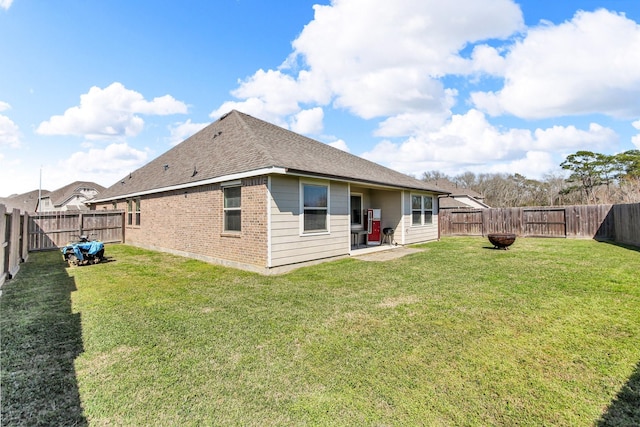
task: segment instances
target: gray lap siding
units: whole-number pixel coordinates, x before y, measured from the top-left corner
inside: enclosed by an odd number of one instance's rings
[[[294,177],[271,176],[271,267],[341,256],[348,255],[350,242],[348,205],[349,201],[349,192],[347,183],[324,180],[315,180],[301,179]],[[329,186],[329,232],[305,235],[301,230],[300,181],[319,184]]]

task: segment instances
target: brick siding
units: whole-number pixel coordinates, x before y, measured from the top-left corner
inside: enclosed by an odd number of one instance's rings
[[[216,184],[143,196],[141,198],[141,217],[140,226],[126,226],[125,235],[126,243],[136,246],[156,248],[198,256],[214,261],[219,260],[265,268],[267,264],[267,177],[257,177],[242,180],[241,201],[241,231],[237,233],[223,231],[223,191],[220,185]],[[97,209],[113,209],[112,201],[96,206]],[[118,200],[118,208],[126,208],[126,201]]]

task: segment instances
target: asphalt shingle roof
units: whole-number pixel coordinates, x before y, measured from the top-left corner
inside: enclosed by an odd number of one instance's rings
[[[481,194],[474,190],[460,187],[456,184],[452,182],[447,179],[442,179],[435,181],[428,181],[428,184],[434,186],[450,193],[451,193],[451,196],[468,196],[477,199],[481,199],[485,198]]]
[[[38,202],[38,198],[39,190],[33,190],[27,193],[19,194],[15,194],[5,198],[0,198],[0,203],[6,206],[9,211],[16,208],[24,212],[35,212]],[[41,190],[40,193],[42,197],[48,196],[50,192],[46,190]]]
[[[80,190],[82,188],[86,188],[95,189],[99,193],[106,189],[100,185],[93,182],[80,181],[76,181],[72,183],[53,191],[48,194],[54,206],[61,206],[72,197],[77,194],[82,194]]]
[[[439,193],[447,192],[419,180],[272,124],[234,110],[119,181],[98,195],[99,200],[109,200],[123,196],[181,185],[268,168],[283,168],[292,173],[302,173],[320,176],[403,188],[427,190]]]

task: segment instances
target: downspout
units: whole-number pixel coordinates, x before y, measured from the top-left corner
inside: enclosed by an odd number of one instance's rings
[[[272,214],[271,216],[272,200],[271,194],[272,186],[272,179],[271,175],[267,175],[267,189],[266,193],[267,203],[267,268],[272,268]]]
[[[432,198],[435,200],[436,206],[436,216],[438,224],[438,229],[437,240],[440,241],[441,237],[441,226],[439,214],[439,202],[440,198],[436,195],[436,197]]]
[[[347,254],[351,255],[351,245],[352,241],[351,228],[351,211],[351,183],[347,183],[347,190],[348,195],[347,202],[348,206],[347,210],[348,214],[348,218],[347,220],[349,224],[349,233],[347,233],[348,237],[347,250]]]
[[[401,206],[400,208],[401,214],[401,244],[404,246],[406,243],[405,225],[406,221],[404,206],[405,200],[406,191],[402,189],[401,194],[401,198],[400,202]]]

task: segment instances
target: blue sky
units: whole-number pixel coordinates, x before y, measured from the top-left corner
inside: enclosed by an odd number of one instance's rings
[[[566,155],[579,150],[615,153],[640,147],[640,2],[633,0],[525,0],[396,0],[275,1],[233,0],[171,2],[118,0],[100,1],[0,0],[0,197],[37,189],[42,171],[42,189],[53,190],[78,179],[109,186],[233,108],[419,178],[426,171],[437,170],[454,176],[465,171],[519,173],[534,179],[560,172],[558,165]]]

